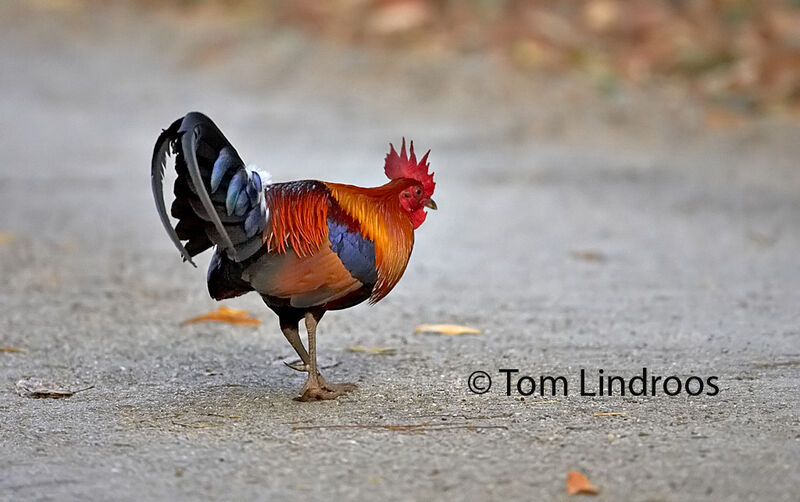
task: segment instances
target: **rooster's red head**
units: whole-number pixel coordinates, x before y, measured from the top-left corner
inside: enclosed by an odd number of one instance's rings
[[[409,213],[414,228],[418,228],[424,221],[426,217],[425,207],[432,209],[437,209],[436,203],[431,198],[435,188],[435,183],[433,179],[433,173],[429,173],[429,164],[427,160],[430,150],[418,161],[415,155],[413,141],[410,142],[409,155],[406,151],[405,139],[403,138],[399,155],[390,142],[390,150],[385,159],[385,173],[390,180],[407,179],[413,181],[400,192],[400,203],[402,208]]]

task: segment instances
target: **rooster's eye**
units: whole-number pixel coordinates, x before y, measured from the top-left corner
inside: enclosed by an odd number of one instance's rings
[[[417,188],[419,189],[416,189],[416,194],[417,196],[421,195],[421,189]]]

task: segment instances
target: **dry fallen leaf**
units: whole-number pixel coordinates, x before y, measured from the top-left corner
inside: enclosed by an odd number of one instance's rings
[[[749,239],[754,243],[761,247],[770,247],[777,242],[777,236],[773,234],[756,230],[750,230],[747,234],[748,239]]]
[[[260,325],[260,321],[256,318],[250,317],[249,312],[245,310],[233,309],[223,306],[216,310],[203,315],[182,321],[181,325],[185,325],[203,322],[222,322],[234,325],[241,325],[256,326]]]
[[[374,355],[393,355],[397,353],[397,349],[388,347],[371,347],[359,345],[349,346],[349,350],[352,352],[361,353],[366,353]]]
[[[625,415],[629,413],[627,411],[623,411],[621,412],[601,412],[593,413],[593,417],[605,417],[616,416]]]
[[[37,378],[20,379],[16,384],[16,390],[19,395],[23,397],[36,398],[64,398],[69,397],[76,393],[91,389],[95,386],[88,387],[74,391],[67,390],[60,386],[51,382],[45,382]]]
[[[450,324],[423,324],[414,329],[414,333],[429,333],[447,335],[482,334],[481,330],[465,326]]]
[[[4,347],[0,347],[0,352],[13,353],[26,353],[27,351],[23,349],[12,347],[6,346],[2,346]]]
[[[571,252],[571,256],[575,259],[585,261],[596,262],[600,262],[605,261],[606,258],[604,254],[598,251],[594,250],[576,250]]]
[[[585,495],[597,495],[598,491],[590,481],[582,474],[571,470],[568,474],[566,484],[567,494],[572,495],[582,494]]]

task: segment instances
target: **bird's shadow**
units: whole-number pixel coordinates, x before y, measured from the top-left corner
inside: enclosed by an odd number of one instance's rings
[[[263,428],[265,423],[276,426],[303,423],[318,416],[323,418],[330,412],[333,402],[302,403],[295,400],[301,390],[305,375],[288,369],[286,373],[270,371],[262,376],[243,381],[230,378],[208,382],[197,382],[196,386],[184,383],[177,389],[163,387],[143,397],[140,402],[133,401],[116,407],[116,419],[125,430],[146,430],[172,433],[190,431],[200,433],[221,433],[250,425]]]

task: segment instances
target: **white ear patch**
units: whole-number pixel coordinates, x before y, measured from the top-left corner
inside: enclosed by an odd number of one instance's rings
[[[271,174],[267,171],[259,168],[253,164],[249,164],[245,168],[249,175],[254,172],[258,174],[261,180],[263,186],[271,184]]]

